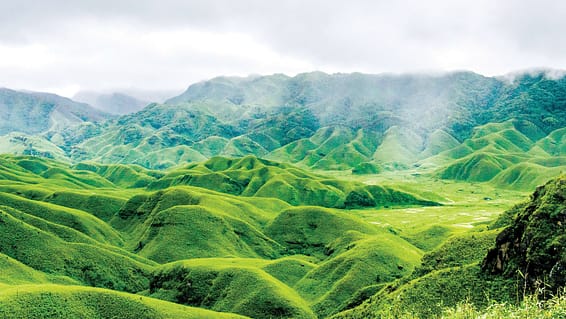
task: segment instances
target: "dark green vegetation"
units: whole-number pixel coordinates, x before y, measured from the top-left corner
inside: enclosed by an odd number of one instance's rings
[[[545,289],[555,293],[566,284],[566,175],[551,181],[545,185],[537,188],[529,202],[517,206],[501,218],[511,221],[510,225],[497,237],[497,247],[491,250],[483,263],[484,270],[494,273],[501,273],[507,277],[513,277],[518,273],[522,274],[525,288],[533,291],[539,288]]]

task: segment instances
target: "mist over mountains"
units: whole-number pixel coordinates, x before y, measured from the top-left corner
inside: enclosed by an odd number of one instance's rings
[[[177,93],[175,90],[169,90],[165,91],[161,90],[147,90],[125,89],[124,90],[108,91],[78,91],[71,99],[85,103],[86,103],[106,113],[121,115],[132,113],[139,111],[149,104],[153,102],[161,103]]]
[[[0,134],[4,134],[12,132],[21,132],[31,134],[44,133],[48,131],[58,131],[82,122],[95,122],[110,118],[108,114],[95,109],[89,105],[73,101],[73,100],[48,93],[32,92],[24,92],[16,91],[0,87]]]
[[[136,112],[140,110],[150,102],[146,101],[140,100],[134,97],[121,93],[108,93],[108,94],[84,91],[80,92],[73,96],[73,99],[79,101],[89,104],[100,110],[108,113],[121,115]]]
[[[562,141],[566,124],[566,78],[550,75],[541,71],[506,77],[487,77],[470,72],[410,75],[328,74],[317,72],[300,74],[294,77],[278,74],[268,76],[220,77],[191,85],[185,92],[162,103],[151,103],[139,111],[118,117],[111,117],[84,105],[50,95],[28,95],[34,110],[14,108],[27,94],[5,90],[1,100],[6,110],[22,119],[15,122],[6,114],[0,124],[4,133],[17,132],[40,135],[41,140],[33,145],[42,154],[55,151],[57,158],[73,162],[93,159],[103,163],[134,163],[150,168],[166,168],[186,162],[201,161],[214,156],[240,156],[251,155],[290,162],[312,168],[338,170],[353,169],[359,173],[416,167],[440,167],[448,162],[459,161],[468,168],[465,179],[474,175],[474,168],[488,165],[493,172],[491,178],[519,163],[527,162],[548,167],[544,159],[551,157],[561,158],[549,168],[563,166],[564,147]],[[144,103],[125,95],[113,94],[96,98],[121,112],[138,109]],[[447,167],[439,176],[451,178],[465,178],[452,174],[457,169]],[[511,152],[514,159],[495,159],[494,155],[508,157]],[[80,109],[82,116],[75,116]]]

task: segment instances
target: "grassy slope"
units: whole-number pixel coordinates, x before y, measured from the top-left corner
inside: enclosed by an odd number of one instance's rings
[[[160,262],[168,262],[176,260],[198,257],[236,256],[243,257],[275,257],[280,249],[279,245],[262,233],[261,228],[275,215],[277,210],[285,208],[289,205],[276,199],[262,199],[240,198],[193,187],[174,187],[147,195],[134,196],[125,204],[112,221],[112,225],[123,232],[128,233],[129,239],[127,246],[131,250]]]
[[[341,253],[335,252],[335,256],[321,263],[298,282],[296,286],[297,291],[306,299],[311,302],[313,309],[319,317],[325,317],[343,309],[352,302],[353,297],[362,289],[391,281],[409,274],[418,263],[421,257],[421,251],[395,235],[384,233],[376,236],[368,236],[367,238],[351,242]]]
[[[485,256],[486,251],[493,243],[494,238],[498,231],[488,232],[470,232],[452,237],[437,249],[425,255],[421,264],[412,275],[388,285],[365,303],[358,307],[338,314],[334,318],[366,318],[371,317],[398,318],[405,317],[409,314],[418,318],[427,318],[440,315],[445,307],[455,307],[464,300],[478,307],[484,307],[493,301],[506,302],[513,302],[516,298],[517,287],[514,282],[486,275],[482,273],[478,264]]]
[[[181,168],[173,170],[163,177],[149,185],[149,189],[160,189],[177,185],[188,185],[202,187],[229,194],[246,196],[278,198],[292,205],[314,205],[328,207],[350,208],[364,206],[370,206],[420,204],[433,204],[395,190],[376,186],[369,187],[361,183],[335,179],[312,173],[287,164],[260,159],[252,156],[236,159],[217,157],[200,164],[194,164]]]
[[[283,317],[298,317],[326,316],[358,305],[389,282],[409,274],[419,263],[423,250],[442,252],[440,244],[453,234],[459,234],[488,220],[509,203],[505,200],[513,193],[499,192],[494,196],[487,184],[473,186],[469,194],[460,190],[466,184],[437,181],[423,187],[424,177],[415,179],[415,183],[385,182],[398,189],[450,205],[442,207],[380,208],[362,208],[354,210],[327,209],[320,207],[295,207],[279,199],[254,196],[253,189],[262,189],[261,180],[277,179],[274,174],[252,181],[262,170],[277,169],[293,176],[293,180],[310,179],[332,188],[356,190],[349,200],[355,202],[364,201],[364,196],[383,201],[381,205],[415,199],[390,187],[368,186],[355,189],[361,183],[325,177],[284,164],[247,157],[240,159],[219,158],[200,164],[173,169],[164,174],[134,166],[82,164],[72,168],[56,162],[28,158],[4,157],[2,170],[10,179],[1,182],[3,231],[14,235],[4,237],[0,250],[5,256],[6,275],[0,284],[53,283],[94,285],[135,292],[147,289],[159,273],[174,275],[169,266],[158,267],[144,256],[162,263],[189,258],[199,258],[183,262],[183,275],[212,279],[193,286],[204,299],[193,304],[213,309],[236,312],[254,317],[264,317],[268,314]],[[193,186],[159,186],[160,180],[170,181],[188,174],[221,174],[233,180],[251,180],[238,197]],[[166,288],[153,289],[152,296],[175,301],[189,291],[169,280]],[[468,214],[475,206],[487,211],[478,215]],[[477,205],[487,194],[493,197],[492,201]],[[427,272],[430,278],[448,267]],[[348,176],[348,179],[367,181],[367,177]],[[56,256],[48,261],[35,257],[44,255]],[[414,291],[430,284],[419,282]],[[151,184],[152,192],[138,187]],[[457,271],[454,276],[467,276]],[[250,284],[249,291],[240,290]],[[44,174],[56,170],[58,174]]]
[[[6,285],[38,284],[54,283],[67,284],[78,284],[78,282],[68,277],[53,275],[49,275],[43,272],[34,269],[4,254],[0,254],[0,269],[2,269],[0,276],[0,283]]]
[[[324,259],[328,253],[326,246],[342,236],[348,231],[355,231],[365,234],[376,234],[377,230],[370,225],[354,217],[344,213],[327,209],[316,207],[302,207],[298,208],[291,208],[280,213],[266,228],[266,234],[284,246],[292,254],[303,254],[312,255],[320,259]]]
[[[138,291],[147,285],[147,275],[151,268],[151,262],[142,262],[128,256],[126,252],[121,253],[114,248],[107,249],[104,245],[65,241],[47,230],[42,230],[19,219],[6,212],[7,210],[0,210],[0,225],[3,234],[9,234],[9,236],[3,236],[0,242],[0,251],[5,254],[27,265],[43,272],[68,276],[85,284],[129,291]]]
[[[563,250],[559,248],[562,243],[563,231],[563,224],[557,221],[564,212],[562,208],[564,204],[564,177],[561,176],[536,189],[529,202],[516,206],[504,214],[502,218],[489,227],[507,227],[485,231],[472,231],[453,236],[436,249],[424,256],[421,264],[412,275],[387,286],[363,305],[336,315],[335,318],[395,317],[400,318],[415,316],[421,318],[437,316],[445,311],[449,317],[464,307],[471,309],[466,317],[473,317],[480,314],[473,309],[483,309],[487,306],[496,307],[501,314],[524,313],[518,306],[503,307],[501,303],[518,303],[524,296],[527,303],[534,300],[527,295],[531,285],[538,287],[535,291],[542,299],[563,289],[563,276],[556,273],[561,271],[558,265],[564,262]],[[561,310],[551,303],[539,310],[544,312],[527,312],[531,317],[534,313],[543,317],[550,314],[554,315]],[[542,289],[533,278],[545,278],[545,285]],[[494,314],[492,309],[486,309],[485,313],[490,316]],[[487,251],[497,241],[497,248]],[[562,302],[558,295],[557,302]]]
[[[292,289],[260,268],[242,263],[234,263],[227,259],[205,260],[185,261],[168,264],[158,268],[150,284],[150,294],[184,304],[208,308],[213,310],[234,312],[256,318],[315,318],[307,303]]]
[[[527,121],[515,121],[511,120],[501,123],[491,123],[476,128],[472,137],[457,147],[443,152],[436,156],[423,160],[424,166],[442,163],[435,175],[441,178],[469,181],[484,182],[489,181],[501,188],[507,188],[521,190],[531,190],[536,186],[557,175],[566,168],[566,160],[564,156],[564,129],[557,129],[547,136],[535,125]]]
[[[100,242],[118,245],[122,243],[121,235],[101,220],[86,212],[52,204],[40,202],[23,198],[19,196],[4,193],[0,193],[0,199],[3,206],[7,206],[53,223],[68,227],[78,231]]]
[[[153,318],[246,318],[238,315],[220,313],[197,308],[183,306],[168,302],[104,289],[75,286],[41,285],[20,285],[4,287],[0,292],[0,317],[5,318],[44,318],[48,317],[59,318],[130,318],[134,319]]]

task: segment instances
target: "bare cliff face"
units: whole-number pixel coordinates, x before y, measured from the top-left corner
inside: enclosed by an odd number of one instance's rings
[[[562,175],[543,186],[538,187],[531,197],[530,201],[513,208],[515,214],[512,223],[499,234],[496,241],[496,247],[490,250],[483,262],[484,271],[509,277],[518,276],[524,280],[526,288],[531,289],[546,287],[555,290],[566,285],[566,175]]]

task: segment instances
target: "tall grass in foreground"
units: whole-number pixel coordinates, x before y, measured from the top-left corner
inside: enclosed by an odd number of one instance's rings
[[[557,319],[566,319],[566,287],[560,293],[550,299],[544,301],[539,299],[537,295],[525,296],[524,300],[518,305],[513,305],[505,303],[495,303],[483,310],[476,309],[473,304],[467,302],[459,303],[456,307],[446,309],[440,317],[444,319],[470,319],[474,318],[491,319],[505,319],[509,318],[526,319],[544,319],[548,318]]]
[[[493,303],[486,308],[479,309],[472,303],[468,301],[463,301],[454,307],[446,307],[441,314],[432,317],[438,319],[566,319],[566,286],[558,294],[547,300],[541,300],[537,294],[525,296],[522,302],[518,305],[507,303]],[[425,318],[397,308],[393,307],[380,315],[379,318],[384,319],[423,319]]]

